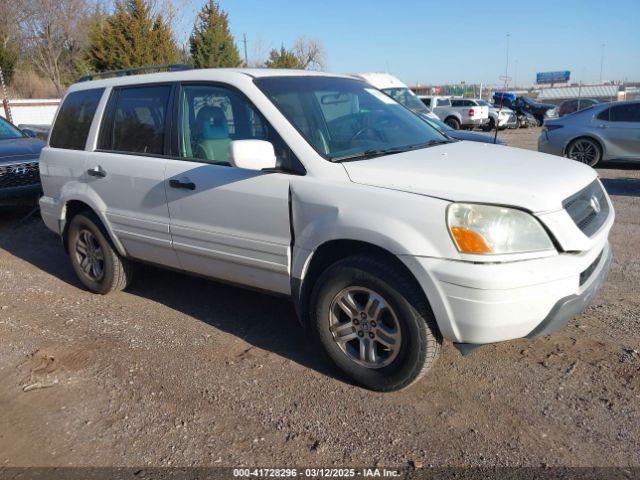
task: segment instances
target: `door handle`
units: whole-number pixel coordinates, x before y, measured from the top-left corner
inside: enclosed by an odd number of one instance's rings
[[[181,180],[172,179],[169,182],[170,187],[175,188],[182,189],[195,190],[196,186],[195,183],[189,181],[183,182],[179,181]]]
[[[87,170],[87,174],[95,177],[102,178],[106,177],[106,171],[102,169],[102,167],[98,165],[98,166],[92,168]]]

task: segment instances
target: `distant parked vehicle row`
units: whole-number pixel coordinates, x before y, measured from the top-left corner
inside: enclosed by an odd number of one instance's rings
[[[628,101],[597,104],[587,108],[560,118],[546,121],[538,140],[538,150],[542,152],[565,156],[591,166],[597,165],[600,161],[613,160],[640,160],[640,101]]]
[[[456,130],[463,128],[467,128],[482,127],[489,124],[489,107],[484,105],[479,105],[475,100],[469,99],[452,99],[448,97],[436,96],[420,96],[420,98],[426,106],[430,108],[441,120],[452,128]]]
[[[0,206],[25,204],[30,202],[34,203],[41,191],[41,187],[38,162],[39,154],[45,143],[38,139],[34,138],[36,134],[30,130],[21,130],[0,116]]]

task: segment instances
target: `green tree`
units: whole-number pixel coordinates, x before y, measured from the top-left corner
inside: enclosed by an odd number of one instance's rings
[[[287,49],[282,45],[279,51],[275,49],[271,50],[268,60],[265,63],[266,68],[298,69],[304,69],[305,65],[300,60],[293,51]]]
[[[208,0],[198,15],[189,42],[190,46],[191,60],[195,68],[206,68],[237,67],[243,65],[229,28],[228,14],[220,8],[218,3],[213,0]]]
[[[9,42],[0,37],[0,67],[2,70],[5,83],[8,84],[11,82],[16,64],[18,60],[18,54],[16,50],[13,45]]]
[[[154,65],[176,63],[180,58],[178,49],[169,26],[165,19],[160,15],[153,16],[147,0],[116,0],[114,13],[92,27],[89,37],[89,47],[87,55],[87,63],[94,71],[101,71],[148,65]]]

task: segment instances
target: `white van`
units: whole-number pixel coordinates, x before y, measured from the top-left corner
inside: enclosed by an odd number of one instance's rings
[[[370,72],[372,73],[360,73],[352,75],[356,78],[360,78],[380,90],[401,104],[418,114],[423,115],[434,120],[438,120],[440,118],[428,108],[418,97],[418,96],[396,77],[390,74],[386,73]]]
[[[565,158],[490,144],[453,142],[405,108],[361,79],[315,72],[262,69],[205,69],[103,78],[71,85],[57,114],[48,144],[39,158],[42,183],[41,214],[47,226],[61,236],[77,276],[89,290],[104,295],[125,288],[132,279],[134,262],[146,262],[291,297],[303,323],[337,367],[364,387],[386,391],[404,388],[420,378],[437,358],[444,338],[464,350],[492,342],[543,336],[563,326],[590,302],[605,278],[611,259],[608,236],[615,217],[612,205],[593,168]],[[279,322],[266,314],[265,321]]]

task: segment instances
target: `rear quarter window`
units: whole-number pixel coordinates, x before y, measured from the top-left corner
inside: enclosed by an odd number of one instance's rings
[[[91,124],[99,102],[105,89],[90,89],[70,93],[65,99],[56,118],[55,124],[52,131],[49,143],[51,147],[58,148],[76,150],[84,150]]]

